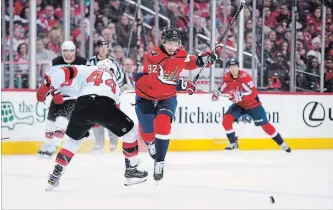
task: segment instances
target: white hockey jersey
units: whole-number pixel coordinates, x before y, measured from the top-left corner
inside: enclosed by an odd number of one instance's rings
[[[116,79],[114,75],[111,71],[104,71],[100,69],[96,66],[76,65],[70,66],[61,66],[63,67],[55,66],[51,67],[45,74],[49,78],[51,82],[51,86],[55,89],[55,92],[60,92],[64,95],[67,95],[73,98],[76,98],[81,96],[94,94],[102,96],[106,96],[112,98],[118,105],[120,102],[120,89],[116,82]],[[116,68],[116,66],[113,67]]]
[[[66,85],[62,85],[61,87],[57,89],[57,92],[61,92],[66,98],[65,98],[67,101],[67,98],[73,99],[75,99],[78,97],[79,93],[79,87],[75,87],[74,85],[70,86]],[[61,64],[59,65],[55,65],[50,68],[45,74],[48,75],[48,73],[54,75],[55,80],[59,80],[55,77],[61,77],[63,76],[60,74],[58,75],[54,72],[58,71],[62,71],[63,73],[63,70],[61,70],[61,67],[69,66],[70,65]],[[51,82],[55,82],[57,81],[53,81]],[[62,78],[60,78],[61,81]]]
[[[104,59],[108,59],[112,61],[118,67],[114,69],[114,72],[116,79],[117,84],[120,86],[123,84],[124,80],[124,74],[123,69],[121,69],[118,63],[115,59],[110,56]],[[87,65],[90,66],[96,66],[99,61],[100,61],[97,56],[93,56],[87,61]]]

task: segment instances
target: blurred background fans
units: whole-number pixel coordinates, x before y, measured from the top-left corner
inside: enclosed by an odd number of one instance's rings
[[[159,44],[160,32],[163,27],[170,25],[176,26],[181,32],[183,45],[190,53],[195,54],[208,49],[223,33],[239,4],[238,0],[112,0],[6,0],[2,5],[2,37],[2,88],[28,88],[35,89],[41,83],[44,73],[50,66],[50,60],[61,54],[60,49],[61,43],[65,40],[72,40],[77,48],[77,53],[84,57],[89,58],[97,53],[97,39],[104,38],[108,43],[108,49],[111,56],[115,58],[119,65],[126,74],[123,90],[132,90],[134,86],[129,79],[132,73],[142,70],[143,54]],[[251,74],[260,90],[271,91],[299,91],[332,92],[333,86],[333,31],[332,16],[333,0],[327,0],[249,0],[236,24],[234,24],[224,43],[226,47],[219,49],[220,59],[206,79],[211,82],[207,86],[206,92],[212,89],[214,85],[219,83],[222,75],[226,70],[224,64],[227,58],[237,55],[244,69]],[[182,76],[192,78],[196,75],[184,74]]]

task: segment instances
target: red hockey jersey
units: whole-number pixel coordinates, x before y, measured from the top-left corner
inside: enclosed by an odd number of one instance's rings
[[[228,72],[224,75],[223,79],[223,83],[220,90],[222,93],[226,93],[238,91],[242,94],[242,101],[238,102],[237,104],[242,107],[246,109],[250,109],[258,106],[262,104],[261,103],[258,96],[258,92],[252,80],[251,76],[244,71],[240,71],[239,73],[239,77],[234,79],[230,72]]]
[[[140,97],[151,100],[161,100],[165,99],[170,98],[176,95],[176,85],[179,78],[179,74],[181,73],[182,69],[192,70],[198,67],[196,63],[196,56],[187,54],[185,48],[181,47],[177,50],[176,55],[170,56],[165,53],[156,45],[151,51],[146,53],[144,59],[144,73],[139,76],[141,77],[135,78],[136,82],[135,88],[136,94]]]

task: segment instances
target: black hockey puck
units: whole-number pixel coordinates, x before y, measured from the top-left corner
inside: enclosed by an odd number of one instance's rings
[[[275,200],[273,196],[270,196],[270,199],[271,203],[275,203]]]

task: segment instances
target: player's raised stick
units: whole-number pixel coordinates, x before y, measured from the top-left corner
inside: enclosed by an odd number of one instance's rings
[[[240,6],[230,22],[223,34],[218,41],[217,46],[216,44],[213,50],[216,52],[216,48],[219,47],[223,47],[223,46],[222,42],[230,30],[235,21],[245,5],[245,1],[241,1]],[[205,68],[208,64],[208,62],[206,62],[202,67],[199,72],[194,79],[193,82],[196,83],[196,82],[199,78]]]

